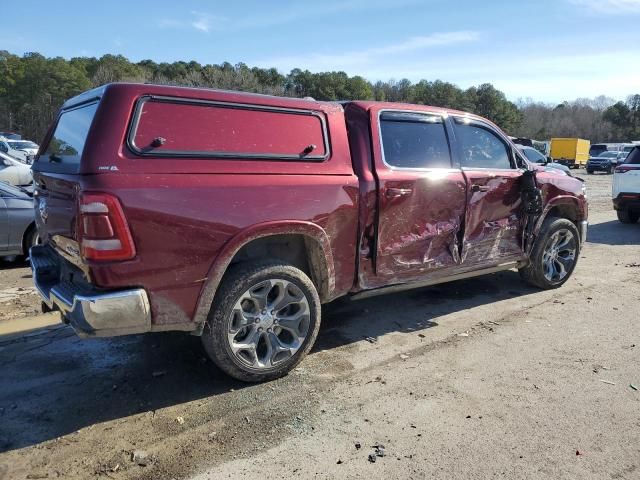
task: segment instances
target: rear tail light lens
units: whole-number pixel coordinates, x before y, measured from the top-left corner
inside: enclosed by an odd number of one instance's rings
[[[616,173],[625,173],[631,170],[635,170],[634,169],[631,165],[624,165],[624,164],[616,167],[614,171]]]
[[[79,206],[80,216],[80,244],[82,255],[85,259],[95,261],[119,261],[131,259],[136,255],[135,245],[119,200],[114,196],[102,193],[86,193],[81,193]]]

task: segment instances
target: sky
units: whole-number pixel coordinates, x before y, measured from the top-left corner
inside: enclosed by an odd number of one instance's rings
[[[121,54],[133,61],[148,59],[164,62],[196,60],[201,63],[243,62],[250,66],[275,67],[285,74],[295,67],[312,71],[342,70],[351,75],[360,75],[372,81],[407,78],[413,82],[438,79],[454,83],[463,88],[488,82],[504,92],[510,100],[531,99],[548,103],[604,95],[619,99],[640,91],[640,0],[483,0],[362,0],[284,1],[229,0],[134,1],[112,0],[98,3],[75,0],[56,0],[54,9],[45,1],[23,0],[12,4],[0,33],[0,48],[18,54],[33,51],[48,56],[100,56],[106,53]]]

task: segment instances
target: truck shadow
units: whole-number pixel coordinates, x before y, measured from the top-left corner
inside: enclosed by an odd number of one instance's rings
[[[636,245],[640,244],[640,223],[632,224],[624,224],[616,220],[594,224],[589,226],[587,236],[587,243],[593,243],[611,245]]]
[[[2,370],[0,377],[0,452],[12,450],[38,444],[98,423],[208,398],[250,386],[227,378],[207,360],[198,338],[189,335],[166,333],[103,339],[80,340],[69,327],[58,326],[16,338],[0,337],[0,363]],[[439,317],[501,300],[528,295],[537,292],[521,283],[516,272],[509,271],[468,280],[358,301],[341,300],[323,307],[323,326],[313,352],[330,349],[360,341],[367,337],[377,338],[391,332],[411,332],[437,326]]]

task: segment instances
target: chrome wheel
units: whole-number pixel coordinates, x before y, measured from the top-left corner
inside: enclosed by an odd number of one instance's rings
[[[544,275],[549,282],[558,282],[564,279],[571,270],[576,260],[577,246],[577,240],[573,233],[567,229],[560,229],[553,233],[548,240],[544,250],[542,259]]]
[[[290,281],[281,279],[272,279],[258,283],[244,292],[236,302],[228,321],[227,340],[232,353],[241,364],[254,369],[269,369],[276,366],[290,358],[301,348],[309,332],[310,320],[310,310],[308,300],[300,288]]]

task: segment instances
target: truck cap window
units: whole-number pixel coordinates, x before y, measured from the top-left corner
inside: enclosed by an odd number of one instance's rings
[[[49,162],[53,164],[72,165],[79,165],[87,136],[98,105],[98,103],[92,103],[72,110],[64,111],[60,116],[58,122],[45,151],[39,158],[39,162]]]
[[[324,120],[320,113],[309,111],[277,108],[169,98],[146,97],[139,101],[136,118],[129,138],[130,146],[135,153],[152,156],[166,156],[281,159],[300,160],[324,160],[328,153]]]
[[[392,167],[407,168],[451,168],[451,157],[443,120],[439,116],[415,113],[395,112],[382,112],[380,118],[381,136],[385,163]]]
[[[511,169],[512,167],[508,150],[506,145],[496,134],[485,128],[472,124],[465,123],[461,120],[457,119],[455,121],[456,137],[460,146],[462,155],[461,161],[462,167],[473,168],[504,169]]]

